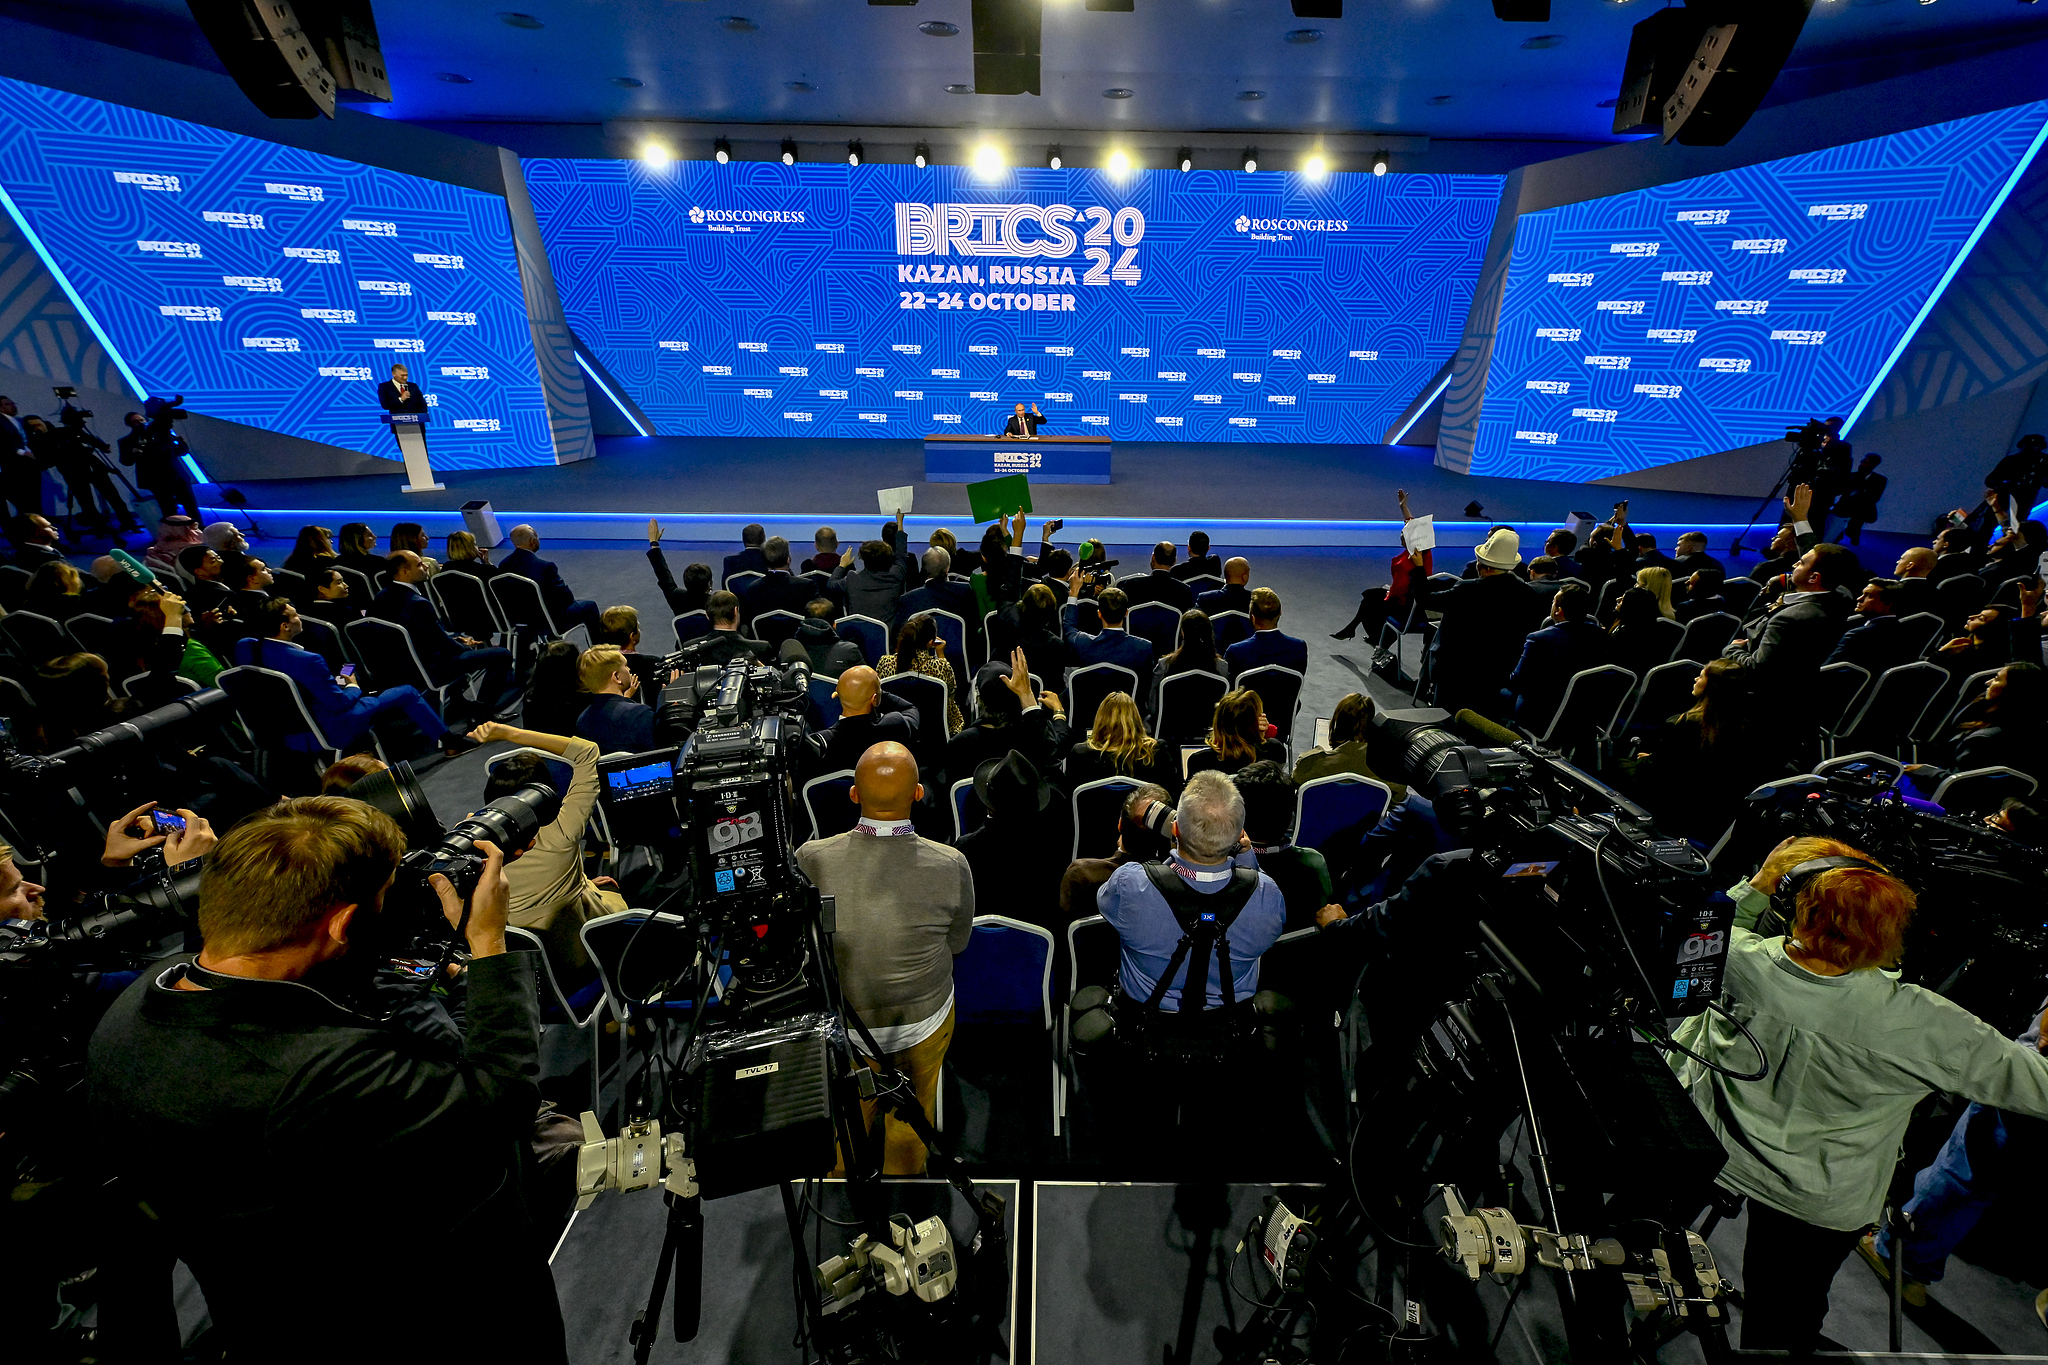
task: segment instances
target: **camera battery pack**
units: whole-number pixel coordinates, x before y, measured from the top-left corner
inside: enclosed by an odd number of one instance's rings
[[[704,1198],[716,1198],[828,1173],[836,1160],[831,1088],[835,1019],[817,1013],[746,1031],[705,1035],[692,1050],[691,1062],[697,1078],[697,1131],[693,1148]]]

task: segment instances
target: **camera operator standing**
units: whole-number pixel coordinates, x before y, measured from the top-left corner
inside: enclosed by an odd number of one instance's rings
[[[181,510],[196,520],[201,516],[193,489],[180,468],[180,460],[190,449],[173,426],[173,421],[190,415],[179,406],[182,396],[167,401],[153,396],[146,400],[144,413],[129,412],[123,422],[131,429],[118,440],[121,464],[136,468],[136,479],[158,502],[160,516],[167,517]]]
[[[1915,903],[1914,893],[1877,863],[1842,843],[1810,837],[1784,840],[1753,878],[1728,890],[1738,908],[1729,946],[1725,991],[1731,1015],[1695,1014],[1675,1034],[1695,1056],[1673,1055],[1673,1068],[1729,1154],[1718,1183],[1748,1198],[1749,1221],[1743,1268],[1743,1349],[1814,1350],[1828,1307],[1828,1291],[1841,1263],[1882,1209],[1901,1140],[1916,1104],[1936,1089],[2036,1117],[2048,1116],[2048,1056],[2017,1042],[1932,991],[1900,982],[1893,971]],[[1775,937],[1755,930],[1764,915],[1790,923]],[[1761,1080],[1739,1079],[1758,1068],[1760,1051],[1769,1074]]]
[[[146,1336],[153,1308],[168,1309],[169,1258],[183,1258],[199,1282],[231,1358],[364,1359],[425,1330],[437,1359],[562,1360],[567,1352],[544,1242],[552,1214],[529,1187],[530,1141],[539,1109],[537,983],[532,955],[506,952],[507,885],[500,850],[478,840],[485,860],[467,909],[444,876],[429,880],[449,924],[461,926],[470,954],[463,1030],[431,999],[378,1019],[358,1011],[378,966],[420,926],[383,904],[406,840],[393,820],[363,803],[334,796],[292,799],[245,819],[216,846],[202,880],[198,917],[205,947],[158,965],[115,1003],[91,1040],[88,1093],[105,1172],[120,1177],[123,1201],[148,1205],[161,1285],[137,1284],[145,1309],[102,1325],[102,1338]],[[419,1274],[393,1273],[396,1255],[419,1256]]]

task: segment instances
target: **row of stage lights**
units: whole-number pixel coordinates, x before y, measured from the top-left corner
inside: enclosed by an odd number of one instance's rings
[[[974,148],[967,164],[979,175],[994,177],[1007,169],[1008,162],[1001,148],[985,143]],[[663,170],[674,160],[673,154],[665,145],[650,141],[641,147],[640,158],[650,169]],[[1114,177],[1129,175],[1135,164],[1129,153],[1113,148],[1102,168]],[[1312,153],[1302,160],[1299,170],[1307,178],[1320,180],[1332,170],[1327,158],[1319,153]],[[846,163],[857,168],[868,161],[862,143],[856,139],[847,144]],[[934,163],[928,144],[920,140],[914,145],[912,163],[921,170]],[[781,141],[779,160],[786,166],[793,166],[799,158],[798,147],[793,138]],[[1044,166],[1057,171],[1067,164],[1059,145],[1052,145],[1046,149]],[[714,160],[723,166],[733,158],[729,139],[719,138],[713,144]],[[1386,175],[1390,166],[1387,152],[1375,152],[1369,165],[1374,176]],[[1242,155],[1242,170],[1248,174],[1259,171],[1257,148],[1247,148]],[[1195,168],[1191,148],[1180,148],[1174,162],[1182,173]]]

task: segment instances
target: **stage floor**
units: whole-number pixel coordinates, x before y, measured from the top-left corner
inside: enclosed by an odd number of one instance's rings
[[[643,535],[646,516],[658,515],[690,539],[727,540],[748,520],[804,542],[817,525],[862,526],[877,520],[876,489],[914,484],[913,532],[969,525],[966,486],[924,483],[921,441],[656,438],[604,438],[597,459],[560,467],[446,473],[443,493],[405,494],[387,477],[252,481],[238,484],[257,512],[369,520],[415,519],[436,535],[459,524],[454,515],[465,500],[489,499],[503,526],[529,520],[560,537],[631,540]],[[1034,518],[1064,517],[1069,537],[1091,533],[1122,544],[1183,535],[1198,524],[1241,544],[1391,545],[1398,522],[1397,487],[1408,490],[1413,509],[1448,523],[1449,544],[1469,544],[1493,521],[1547,529],[1575,510],[1606,517],[1618,490],[1590,485],[1464,476],[1435,468],[1432,448],[1411,446],[1119,443],[1114,454],[1115,482],[1106,486],[1069,485],[1037,488]],[[1630,492],[1632,522],[1657,533],[1699,527],[1721,544],[1748,521],[1756,499],[1642,490]],[[1484,506],[1484,518],[1466,520],[1463,509],[1474,499]]]

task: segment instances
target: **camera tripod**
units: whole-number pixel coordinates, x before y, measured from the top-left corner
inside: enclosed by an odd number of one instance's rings
[[[1770,489],[1761,501],[1744,529],[1730,544],[1730,555],[1739,555],[1745,552],[1744,541],[1773,504],[1781,504],[1787,484],[1796,487],[1803,474],[1810,479],[1812,473],[1806,467],[1813,457],[1802,447],[1795,445],[1794,452]]]

